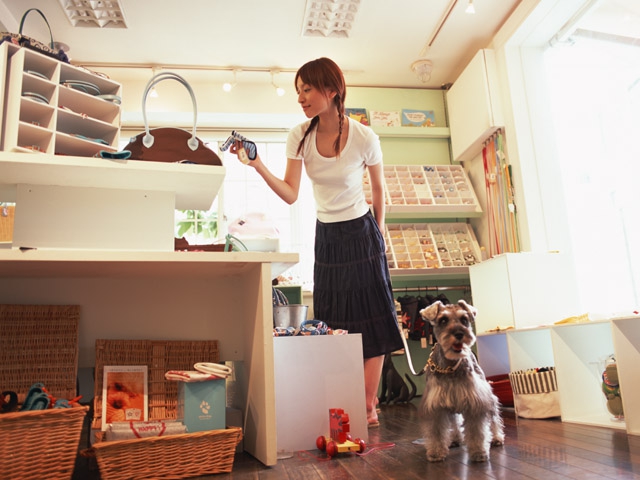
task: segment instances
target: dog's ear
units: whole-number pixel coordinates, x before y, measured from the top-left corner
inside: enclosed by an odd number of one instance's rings
[[[474,319],[477,314],[477,309],[473,306],[469,304],[465,301],[465,300],[462,299],[458,300],[458,305],[459,305],[467,311]]]
[[[441,301],[436,301],[420,311],[420,315],[421,315],[423,319],[433,323],[437,316],[440,309],[443,305]]]

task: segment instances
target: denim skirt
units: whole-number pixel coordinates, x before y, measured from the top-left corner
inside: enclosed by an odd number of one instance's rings
[[[313,307],[315,319],[324,321],[331,329],[344,329],[351,333],[361,333],[362,337],[364,358],[376,357],[403,348],[403,344],[397,324],[397,318],[388,266],[385,251],[385,242],[370,211],[362,217],[344,222],[328,223],[316,222]]]

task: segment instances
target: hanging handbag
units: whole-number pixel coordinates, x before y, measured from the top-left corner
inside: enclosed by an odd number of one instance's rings
[[[131,152],[130,159],[175,163],[192,163],[208,165],[223,165],[217,154],[196,137],[197,107],[194,93],[191,87],[183,77],[171,72],[162,72],[152,77],[148,83],[143,94],[142,109],[145,132],[133,137],[124,149]],[[188,89],[193,105],[193,129],[191,134],[179,128],[169,127],[157,128],[150,130],[146,113],[146,103],[149,92],[160,81],[169,79],[176,80]]]
[[[4,32],[0,33],[0,43],[7,41],[15,44],[21,47],[25,47],[54,58],[65,63],[70,63],[69,59],[65,52],[61,49],[56,50],[50,26],[44,14],[39,9],[33,8],[29,8],[23,15],[21,19],[18,33]],[[22,34],[24,23],[27,16],[32,11],[37,12],[44,20],[49,31],[50,39],[49,45],[28,36]]]

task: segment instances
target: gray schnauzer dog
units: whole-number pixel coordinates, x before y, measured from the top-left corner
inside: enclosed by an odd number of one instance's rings
[[[438,300],[420,311],[421,317],[432,324],[436,340],[424,370],[426,377],[426,384],[421,403],[421,412],[424,417],[423,430],[427,459],[432,462],[443,461],[448,455],[450,446],[457,446],[465,442],[471,461],[482,462],[489,460],[490,447],[504,445],[504,428],[500,412],[500,404],[476,359],[471,349],[476,340],[472,327],[477,310],[462,299],[456,304],[445,305]]]

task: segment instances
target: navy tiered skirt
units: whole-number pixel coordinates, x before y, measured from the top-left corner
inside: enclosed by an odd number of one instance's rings
[[[314,281],[314,318],[323,321],[332,329],[344,329],[351,333],[361,333],[362,337],[364,358],[376,357],[403,348],[403,344],[397,324],[397,319],[389,271],[385,251],[385,244],[372,213],[369,212],[362,217],[348,221],[332,223],[316,222]]]

